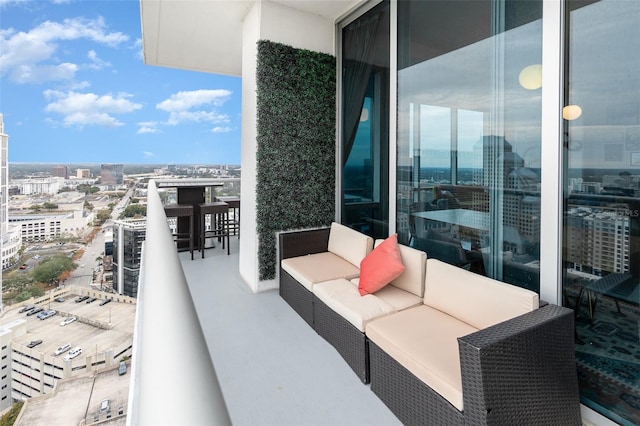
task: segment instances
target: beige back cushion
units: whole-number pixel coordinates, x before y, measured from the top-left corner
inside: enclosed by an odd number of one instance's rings
[[[338,255],[359,268],[361,260],[373,249],[373,239],[368,236],[350,228],[334,222],[331,226],[328,245],[328,251]]]
[[[400,250],[401,258],[405,268],[402,274],[391,282],[393,286],[411,293],[421,298],[424,296],[424,288],[426,264],[426,253],[404,245],[398,244]],[[377,239],[375,242],[375,247],[382,243],[385,239]]]
[[[434,259],[427,259],[424,304],[449,314],[474,327],[482,329],[525,313],[533,311],[539,307],[539,298],[537,293],[512,285],[495,280]]]

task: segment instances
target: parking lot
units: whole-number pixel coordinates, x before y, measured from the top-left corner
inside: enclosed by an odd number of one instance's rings
[[[73,347],[83,347],[83,354],[74,359],[73,364],[79,363],[84,365],[86,356],[92,354],[102,354],[110,348],[119,348],[126,344],[130,344],[132,340],[136,304],[112,302],[100,306],[101,299],[96,300],[91,303],[82,302],[76,303],[77,295],[68,294],[63,297],[64,301],[58,302],[54,300],[40,306],[44,309],[56,310],[56,314],[44,320],[38,319],[36,315],[27,316],[26,313],[19,313],[19,308],[7,310],[0,321],[4,324],[19,318],[27,320],[27,333],[14,339],[16,343],[26,346],[33,341],[42,340],[42,343],[29,350],[37,351],[54,358],[56,365],[63,355],[54,356],[56,349],[62,345],[68,343]],[[75,316],[77,320],[61,327],[61,322],[71,316]]]

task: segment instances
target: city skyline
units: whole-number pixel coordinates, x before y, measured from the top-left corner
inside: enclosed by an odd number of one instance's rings
[[[28,163],[223,164],[240,164],[241,78],[150,66],[143,64],[142,53],[139,2],[134,0],[77,2],[69,1],[24,1],[0,0],[1,19],[0,24],[0,112],[4,115],[5,131],[9,136],[9,163]]]

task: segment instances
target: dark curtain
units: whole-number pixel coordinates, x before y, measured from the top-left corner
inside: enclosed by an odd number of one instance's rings
[[[375,51],[376,39],[379,25],[383,12],[378,12],[359,19],[348,26],[343,31],[343,109],[344,113],[343,164],[346,164],[351,151],[359,124],[363,104],[373,67],[373,58]]]

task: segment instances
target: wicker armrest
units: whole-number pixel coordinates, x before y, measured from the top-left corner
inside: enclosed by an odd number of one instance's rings
[[[329,232],[331,228],[322,228],[316,229],[286,232],[279,233],[279,260],[283,259],[328,251]]]
[[[532,312],[465,336],[458,339],[459,345],[463,392],[465,424],[516,424],[519,420],[528,419],[530,424],[581,424],[577,375],[574,354],[574,316],[572,310],[555,305],[547,305]]]

